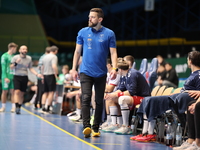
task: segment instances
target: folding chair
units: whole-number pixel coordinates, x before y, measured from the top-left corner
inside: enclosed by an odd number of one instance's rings
[[[157,86],[155,86],[151,92],[151,96],[156,96],[157,93],[160,87],[159,85]]]
[[[173,87],[170,87],[166,88],[162,94],[162,95],[167,96],[165,95],[170,95],[172,92],[174,88]]]
[[[148,66],[148,63],[146,58],[143,58],[140,65],[140,69],[138,70],[143,76],[147,70]]]
[[[132,66],[132,69],[136,69],[136,62],[134,62]]]
[[[166,86],[161,86],[158,91],[156,95],[157,96],[161,96],[166,88]]]
[[[158,63],[158,59],[157,58],[153,58],[151,62],[150,67],[145,73],[145,75],[146,81],[147,81],[149,85],[151,90],[153,89],[155,81],[156,81],[157,77],[157,73]]]

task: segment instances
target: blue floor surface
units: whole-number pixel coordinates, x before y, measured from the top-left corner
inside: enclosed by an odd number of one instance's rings
[[[113,133],[105,133],[101,132],[101,137],[95,138],[94,137],[88,138],[84,138],[82,132],[82,123],[75,123],[69,120],[67,116],[63,116],[51,114],[41,114],[34,110],[29,107],[23,107],[21,111],[21,115],[17,115],[14,113],[10,113],[11,104],[7,103],[6,107],[6,112],[0,113],[0,150],[102,150],[150,150],[171,150],[171,148],[159,143],[143,143],[135,141],[130,140],[131,135],[117,135]]]

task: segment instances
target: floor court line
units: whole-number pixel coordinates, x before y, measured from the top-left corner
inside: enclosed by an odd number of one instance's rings
[[[91,144],[100,145],[123,145],[121,144],[109,143],[93,143]]]
[[[52,123],[41,117],[31,112],[23,107],[21,107],[23,110],[36,117],[42,120],[43,121],[44,121],[49,124],[63,132],[67,134],[80,141],[98,150],[102,150],[102,149],[92,144],[81,139],[76,136],[74,136],[74,135],[70,133],[65,130],[64,130],[61,128]],[[98,144],[100,144],[99,142]]]

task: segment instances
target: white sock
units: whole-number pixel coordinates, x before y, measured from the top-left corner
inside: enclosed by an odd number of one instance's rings
[[[2,103],[2,108],[5,108],[6,107],[6,103]]]
[[[123,121],[122,116],[117,116],[117,124],[122,125],[123,123]]]
[[[16,104],[14,103],[12,103],[12,108],[15,108],[16,106]]]
[[[148,134],[153,134],[154,132],[154,131],[156,120],[153,120],[149,122],[148,130]]]
[[[106,121],[108,124],[109,126],[111,123],[111,118],[110,114],[107,114],[107,120]]]
[[[129,107],[127,107],[121,106],[121,110],[123,122],[123,125],[128,126],[129,124],[129,116],[130,112]]]
[[[77,115],[79,115],[80,117],[81,113],[81,109],[78,109],[77,107],[76,111]]]
[[[115,125],[117,122],[117,118],[118,110],[117,106],[109,106],[111,118],[111,124]]]
[[[144,121],[143,122],[143,127],[142,134],[149,132],[148,131],[149,122],[147,120],[146,114],[144,114],[143,117]]]

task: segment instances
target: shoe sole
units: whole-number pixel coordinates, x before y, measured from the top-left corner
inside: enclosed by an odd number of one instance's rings
[[[42,110],[41,114],[49,114],[49,112],[43,111]]]
[[[106,130],[102,129],[101,131],[108,133],[113,133],[115,131],[113,130]]]
[[[140,140],[136,139],[136,141],[141,142],[151,142],[156,141],[156,139],[144,140]]]
[[[92,134],[91,132],[92,137],[100,137],[100,134],[102,133],[98,132],[100,131],[96,132],[92,129]]]
[[[132,139],[134,138],[130,138],[130,140],[135,140],[140,137],[135,137],[137,138]]]
[[[133,133],[122,133],[114,132],[115,134],[124,135],[131,135]]]
[[[83,132],[85,138],[91,137],[90,136],[91,132],[92,132],[91,128],[88,127],[84,129]]]
[[[71,118],[73,119],[69,119],[73,121],[77,121],[81,118],[77,119]]]
[[[100,133],[92,133],[92,137],[100,137]]]

